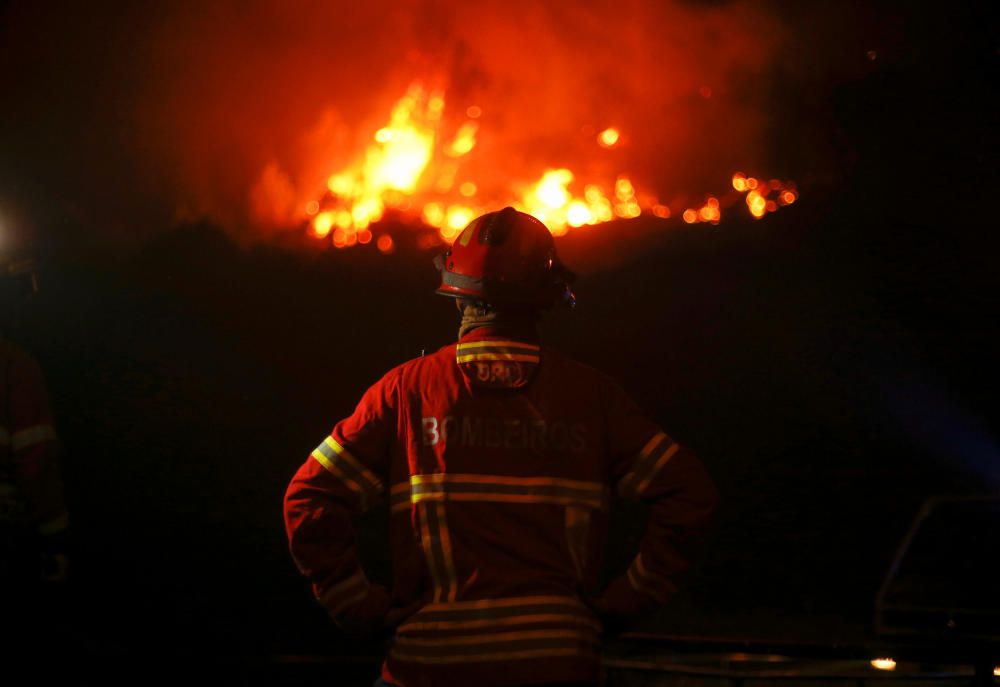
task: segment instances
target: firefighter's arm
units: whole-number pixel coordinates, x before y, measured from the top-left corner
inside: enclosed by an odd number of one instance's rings
[[[29,518],[35,527],[41,543],[42,561],[41,576],[47,581],[64,582],[68,574],[67,536],[68,520],[60,471],[58,444],[52,420],[44,379],[40,368],[30,358],[22,361],[11,370],[11,425],[10,442],[17,488],[24,496]]]
[[[395,412],[391,380],[384,379],[368,391],[352,415],[336,425],[332,432],[311,454],[292,479],[285,496],[284,515],[291,553],[300,571],[311,583],[316,598],[334,620],[349,633],[366,634],[378,630],[390,605],[386,590],[369,582],[358,557],[354,528],[355,517],[381,502],[384,496],[390,438],[395,432]]]
[[[718,499],[717,492],[702,463],[693,452],[677,443],[642,415],[622,393],[609,419],[618,425],[609,434],[619,444],[613,454],[613,477],[618,494],[625,498],[644,501],[650,506],[646,529],[637,553],[625,573],[611,582],[598,603],[608,614],[629,616],[662,603],[676,590],[679,576],[688,569],[705,535]]]

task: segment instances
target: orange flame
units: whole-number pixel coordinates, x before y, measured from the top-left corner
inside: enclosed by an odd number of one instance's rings
[[[508,204],[541,219],[557,237],[577,228],[648,214],[664,219],[672,217],[672,209],[648,192],[640,193],[630,177],[620,173],[612,182],[596,180],[581,183],[577,174],[567,167],[547,168],[535,182],[512,182],[506,190],[485,192],[482,185],[469,176],[463,164],[478,146],[483,110],[477,105],[467,105],[459,123],[446,123],[444,94],[429,91],[417,82],[397,101],[385,125],[375,131],[367,148],[355,163],[327,177],[325,197],[309,201],[302,210],[310,220],[310,233],[318,239],[330,239],[338,249],[373,242],[369,225],[383,218],[388,209],[418,215],[426,224],[437,229],[439,238],[450,243],[476,215]],[[796,201],[799,195],[793,182],[765,181],[736,172],[731,180],[733,190],[744,194],[749,213],[758,219]],[[681,216],[686,224],[721,222],[723,202],[709,194],[701,207],[685,209]],[[622,131],[610,126],[596,135],[598,147],[609,150],[621,144]],[[374,243],[383,254],[394,250],[393,238],[383,233]],[[725,208],[735,201],[727,196]]]

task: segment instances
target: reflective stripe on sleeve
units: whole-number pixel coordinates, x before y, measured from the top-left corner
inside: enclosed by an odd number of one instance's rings
[[[335,476],[351,490],[358,494],[363,511],[378,501],[381,496],[383,488],[381,480],[373,473],[365,467],[330,435],[310,455],[315,459],[328,471]]]
[[[662,603],[666,600],[668,594],[676,589],[675,585],[666,578],[647,570],[640,553],[633,561],[627,571],[627,578],[630,584],[635,590],[643,593]]]
[[[660,432],[653,436],[638,454],[631,468],[621,479],[618,484],[618,493],[624,497],[633,498],[640,497],[664,465],[676,454],[680,446],[664,433]]]
[[[19,451],[40,443],[56,440],[56,435],[52,426],[48,424],[40,424],[15,431],[10,439],[10,444],[14,451]]]
[[[370,584],[360,567],[353,575],[331,587],[318,596],[318,601],[327,611],[330,615],[335,617],[352,606],[364,600],[368,593]]]
[[[63,513],[56,517],[38,525],[38,533],[44,536],[50,536],[58,534],[68,529],[69,525],[69,517],[67,513]]]

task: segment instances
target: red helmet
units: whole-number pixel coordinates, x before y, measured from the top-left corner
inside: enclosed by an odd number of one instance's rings
[[[455,298],[466,298],[502,307],[550,307],[558,298],[574,306],[575,298],[569,286],[574,277],[558,260],[552,235],[542,222],[528,214],[507,207],[502,210],[485,214],[475,219],[463,230],[449,250],[435,259],[435,265],[441,273],[442,281],[436,293]]]

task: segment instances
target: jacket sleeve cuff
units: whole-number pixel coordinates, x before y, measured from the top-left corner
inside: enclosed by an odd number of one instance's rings
[[[363,602],[368,595],[371,586],[362,569],[358,568],[355,572],[345,579],[321,591],[317,589],[317,599],[331,617],[336,618],[355,606]]]
[[[640,555],[635,559],[626,572],[611,582],[601,597],[601,610],[612,615],[621,616],[634,616],[663,604],[676,588],[669,580],[649,572],[643,563]]]

